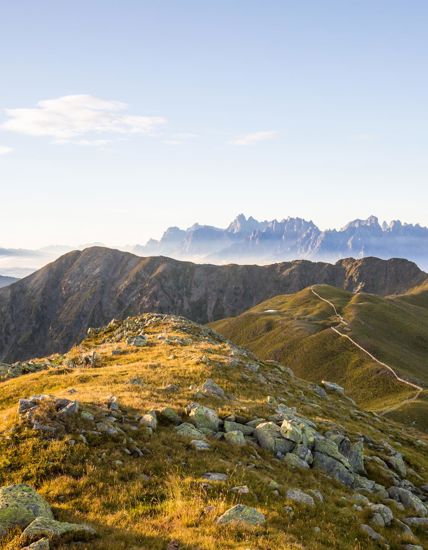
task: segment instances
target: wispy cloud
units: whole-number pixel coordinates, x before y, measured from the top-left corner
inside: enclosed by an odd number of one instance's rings
[[[197,138],[198,138],[198,134],[188,133],[176,133],[178,134],[173,134],[170,138],[164,141],[165,144],[172,145],[181,145]]]
[[[53,99],[40,101],[35,108],[17,108],[4,110],[8,118],[1,126],[3,129],[31,136],[50,137],[59,142],[74,142],[87,145],[94,136],[113,134],[150,134],[159,126],[167,122],[166,117],[130,115],[127,111],[128,107],[125,103],[112,100],[106,100],[89,95],[69,95]]]
[[[0,155],[6,155],[12,152],[14,150],[10,147],[4,146],[0,146]]]
[[[274,140],[279,136],[279,132],[275,131],[259,131],[255,132],[246,134],[239,136],[231,142],[234,145],[242,145],[240,146],[252,145],[260,142]]]

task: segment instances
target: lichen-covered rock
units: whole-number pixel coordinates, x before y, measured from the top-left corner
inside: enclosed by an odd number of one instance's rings
[[[185,422],[176,427],[175,430],[178,435],[182,437],[189,438],[204,438],[204,434],[200,431],[192,424]]]
[[[147,346],[148,342],[147,338],[145,335],[141,334],[134,337],[130,337],[127,341],[128,345],[131,345],[137,347],[143,347]]]
[[[157,420],[157,416],[155,411],[151,411],[148,413],[143,415],[140,420],[140,424],[144,426],[153,430],[157,428],[158,421]]]
[[[224,428],[225,432],[236,431],[240,431],[245,435],[252,435],[254,432],[254,427],[236,422],[232,421],[225,420],[224,423]]]
[[[216,383],[211,379],[207,379],[200,389],[201,393],[207,396],[211,396],[219,398],[225,398],[225,393],[223,389]]]
[[[295,447],[295,443],[290,440],[287,440],[283,438],[279,427],[273,422],[265,422],[258,425],[254,430],[254,434],[259,445],[263,448],[271,451],[275,453],[282,453],[284,454],[291,451]]]
[[[50,548],[49,540],[47,538],[43,538],[21,549],[24,550],[49,550]]]
[[[32,522],[37,517],[43,517],[47,519],[52,519],[53,515],[50,507],[46,500],[37,493],[34,489],[27,485],[23,484],[19,484],[0,488],[0,536],[4,536],[7,531],[15,527],[20,527],[24,528]]]
[[[322,382],[321,382],[326,391],[334,393],[341,395],[344,395],[345,391],[343,387],[335,383],[323,380]]]
[[[289,500],[308,506],[313,507],[315,506],[315,502],[312,496],[309,495],[298,489],[289,489],[286,493],[286,498]]]
[[[309,464],[298,456],[292,452],[293,453],[287,453],[284,458],[284,461],[288,466],[303,469],[307,469],[309,468]]]
[[[231,431],[224,434],[224,437],[225,441],[233,445],[241,446],[245,446],[246,444],[245,438],[243,433],[241,431],[235,430],[237,431]]]
[[[45,537],[52,543],[79,541],[88,541],[92,539],[96,536],[96,532],[91,526],[56,521],[56,520],[43,517],[38,517],[27,526],[21,535],[21,544],[29,544]]]
[[[384,543],[386,542],[384,538],[371,527],[369,525],[363,524],[361,525],[360,526],[360,530],[371,539],[375,541],[380,543]]]
[[[353,487],[354,483],[354,476],[349,469],[344,466],[343,463],[325,454],[319,452],[315,452],[313,456],[313,467],[321,470],[331,477],[349,487]]]
[[[215,432],[219,430],[220,420],[215,410],[196,403],[192,403],[188,408],[188,413],[190,422],[195,425],[197,429],[206,428]]]
[[[415,495],[408,490],[400,487],[390,487],[388,491],[389,496],[395,500],[402,503],[405,507],[412,510],[420,516],[426,516],[428,512],[423,502]]]
[[[183,422],[180,416],[175,410],[170,407],[165,407],[159,411],[159,415],[161,419],[168,423],[179,425]]]
[[[291,420],[285,419],[282,423],[280,430],[281,434],[283,437],[296,443],[297,444],[301,443],[303,438],[301,430],[297,424]]]
[[[264,515],[260,512],[254,508],[241,504],[237,504],[237,505],[229,509],[221,516],[217,519],[217,523],[221,524],[240,523],[250,525],[262,525],[266,521]]]

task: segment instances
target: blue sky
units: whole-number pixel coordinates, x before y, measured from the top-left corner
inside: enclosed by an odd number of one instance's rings
[[[351,219],[376,214],[382,219],[399,218],[428,225],[427,44],[428,3],[421,0],[332,1],[242,0],[191,1],[187,0],[100,0],[64,2],[23,0],[3,3],[0,24],[0,247],[33,247],[51,244],[101,241],[111,245],[144,242],[170,225],[188,226],[195,222],[224,226],[240,211],[261,219],[299,216],[311,219],[323,228],[341,226]]]

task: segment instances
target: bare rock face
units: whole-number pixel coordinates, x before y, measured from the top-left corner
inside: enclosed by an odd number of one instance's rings
[[[64,351],[86,335],[88,328],[106,325],[112,319],[119,319],[148,312],[179,314],[198,322],[204,323],[236,315],[264,300],[279,294],[296,292],[313,284],[328,284],[350,290],[362,290],[383,295],[402,292],[423,282],[428,277],[414,263],[404,260],[381,260],[374,258],[340,260],[335,265],[301,260],[263,266],[251,265],[201,265],[159,257],[143,258],[124,252],[94,246],[83,251],[70,252],[32,275],[12,285],[0,289],[0,361],[10,362]]]

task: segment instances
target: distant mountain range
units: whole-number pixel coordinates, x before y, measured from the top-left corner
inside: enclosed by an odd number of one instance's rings
[[[149,312],[181,314],[193,320],[204,323],[239,314],[264,300],[279,294],[296,292],[315,283],[328,284],[351,291],[363,291],[383,295],[403,292],[425,281],[428,277],[413,262],[397,259],[387,261],[373,258],[339,260],[335,265],[300,260],[262,266],[252,265],[200,265],[157,256],[142,258],[126,252],[93,246],[83,251],[70,252],[26,278],[0,290],[0,361],[12,361],[64,351],[85,335],[88,327],[100,327],[114,318],[122,319],[128,316]]]
[[[132,251],[140,255],[164,255],[179,259],[220,263],[228,262],[245,263],[266,263],[299,259],[307,259],[334,262],[342,258],[351,257],[359,258],[373,256],[385,259],[401,257],[417,262],[423,268],[428,267],[428,228],[415,224],[407,224],[397,220],[380,224],[377,217],[371,216],[365,220],[359,219],[352,221],[342,228],[322,231],[312,222],[299,218],[289,218],[281,220],[261,221],[240,214],[226,229],[196,224],[185,230],[175,227],[168,228],[159,241],[150,239],[145,246],[139,245]]]
[[[13,277],[3,276],[0,275],[0,288],[7,286],[14,283],[18,281],[18,279]]]

